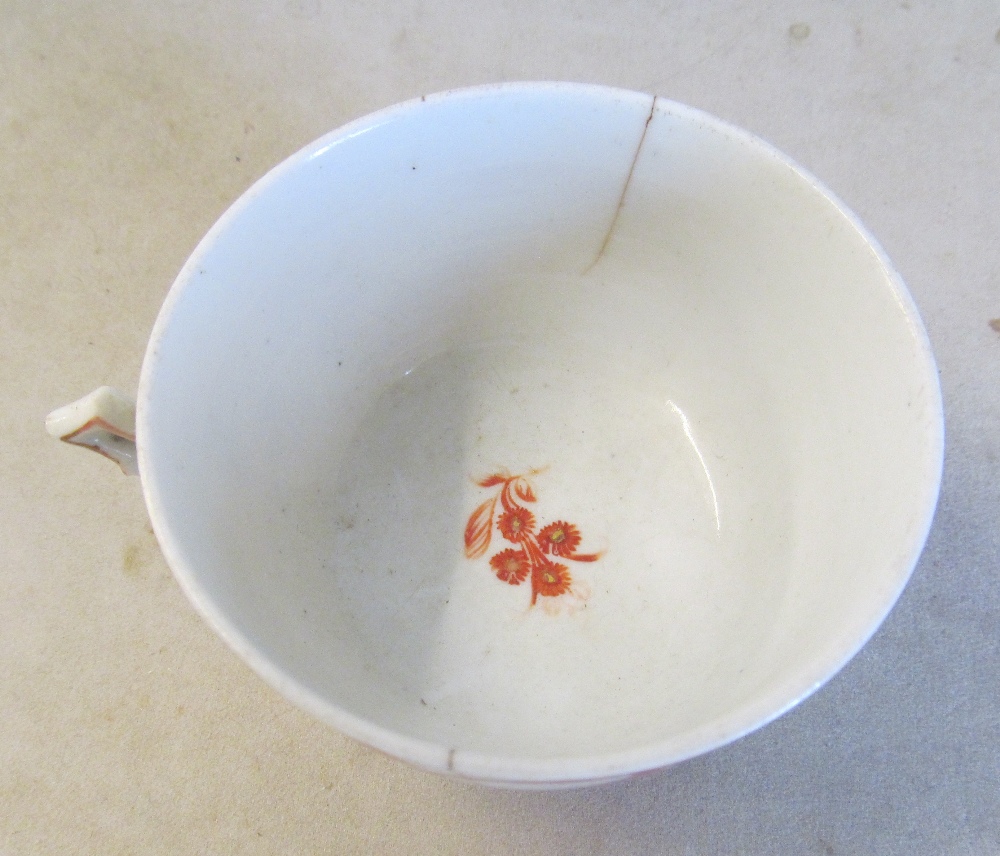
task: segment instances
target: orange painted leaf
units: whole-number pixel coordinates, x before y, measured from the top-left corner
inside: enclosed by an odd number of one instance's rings
[[[493,525],[493,515],[497,497],[493,497],[480,505],[471,515],[465,529],[465,551],[467,558],[472,559],[478,558],[485,554],[490,545]]]
[[[503,473],[496,473],[485,477],[475,482],[478,486],[486,488],[502,484],[510,478],[509,474]]]
[[[514,485],[514,491],[518,498],[526,502],[536,502],[536,497],[529,483],[524,478],[519,478]]]
[[[575,553],[566,555],[563,557],[573,561],[580,562],[593,562],[599,560],[604,555],[604,551],[591,554],[579,554]]]

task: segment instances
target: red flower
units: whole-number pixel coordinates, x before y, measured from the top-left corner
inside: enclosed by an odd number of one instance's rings
[[[538,535],[538,541],[541,548],[544,552],[559,556],[571,556],[581,541],[581,536],[577,527],[572,524],[561,521],[557,521],[544,527]]]
[[[534,516],[528,510],[518,506],[514,506],[499,516],[498,526],[504,537],[510,542],[517,543],[523,540],[525,536],[533,532],[535,524]]]
[[[499,579],[512,585],[519,585],[527,576],[530,569],[529,561],[526,555],[522,550],[506,549],[493,556],[489,561]]]
[[[535,605],[539,596],[547,599],[542,603],[545,611],[553,613],[566,609],[571,613],[584,604],[590,592],[586,584],[574,581],[566,565],[553,561],[555,557],[574,562],[596,562],[604,552],[586,554],[576,553],[583,538],[577,526],[562,520],[546,525],[539,531],[535,516],[521,504],[536,502],[536,495],[527,477],[538,474],[541,470],[530,470],[527,475],[511,475],[509,471],[502,469],[474,481],[481,488],[499,488],[470,515],[464,533],[466,557],[476,560],[488,552],[495,524],[504,539],[515,546],[500,551],[489,559],[492,570],[501,582],[518,585],[531,578],[531,606]]]
[[[554,597],[564,594],[569,590],[572,581],[567,566],[550,562],[546,560],[545,564],[537,568],[533,581],[535,594],[550,597]]]

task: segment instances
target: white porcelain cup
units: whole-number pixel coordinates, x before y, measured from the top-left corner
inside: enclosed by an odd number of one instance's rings
[[[591,86],[547,83],[498,85],[428,96],[368,116],[315,142],[260,179],[214,226],[178,276],[155,325],[142,370],[136,424],[138,465],[151,518],[166,559],[197,610],[248,664],[289,699],[356,739],[427,770],[511,787],[559,787],[608,781],[676,762],[720,746],[768,722],[820,687],[866,642],[898,597],[921,551],[935,507],[942,460],[942,411],[935,363],[912,299],[880,248],[850,212],[813,178],[762,141],[703,113],[654,96]],[[129,461],[129,407],[106,390],[52,415],[51,429]]]

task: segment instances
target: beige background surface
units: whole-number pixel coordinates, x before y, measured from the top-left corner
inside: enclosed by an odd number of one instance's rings
[[[6,439],[0,457],[0,853],[814,854],[989,854],[1000,845],[1000,320],[1000,210],[1000,8],[995,3],[867,2],[566,2],[426,0],[214,0],[155,2],[0,0],[0,432]],[[262,684],[196,617],[170,576],[148,527],[137,480],[123,478],[108,462],[50,441],[41,428],[45,413],[104,382],[134,390],[146,338],[170,282],[201,235],[250,182],[305,143],[352,118],[408,97],[456,86],[510,79],[578,79],[655,92],[705,109],[762,135],[816,173],[864,219],[898,264],[925,318],[940,363],[948,420],[948,452],[941,504],[925,555],[899,605],[870,644],[831,684],[781,720],[728,748],[640,780],[586,791],[546,794],[492,792],[414,772],[311,721]]]

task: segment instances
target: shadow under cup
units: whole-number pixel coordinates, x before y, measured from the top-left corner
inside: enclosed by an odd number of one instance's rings
[[[168,560],[188,595],[224,639],[281,692],[346,733],[421,767],[490,782],[527,786],[598,781],[668,764],[724,743],[772,719],[823,683],[856,652],[891,608],[919,555],[934,508],[941,462],[941,411],[934,362],[906,290],[861,226],[807,176],[763,143],[696,111],[650,96],[591,87],[547,84],[485,88],[429,97],[366,118],[311,145],[262,179],[214,227],[181,273],[157,322],[143,369],[138,418],[140,465],[152,519]],[[558,596],[498,578],[494,555],[528,549],[500,528],[498,499],[480,554],[463,539],[471,515],[503,490],[479,481],[517,475],[529,486],[527,529],[571,523],[590,562],[560,557],[573,586]]]

